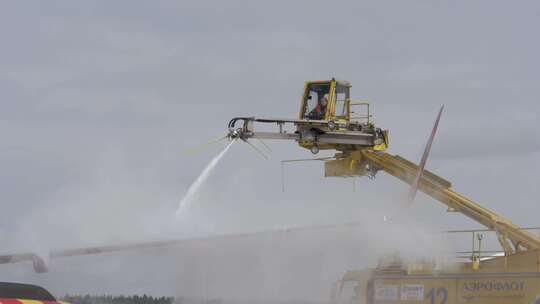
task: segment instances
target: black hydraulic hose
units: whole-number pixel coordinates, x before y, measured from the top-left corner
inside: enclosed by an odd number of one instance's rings
[[[254,117],[234,117],[236,118],[231,119],[229,123],[228,124],[228,128],[230,129],[234,128],[237,121],[239,120],[243,120],[244,122],[249,121],[251,121],[255,119]]]

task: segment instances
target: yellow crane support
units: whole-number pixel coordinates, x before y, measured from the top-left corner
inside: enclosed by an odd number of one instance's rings
[[[426,170],[421,176],[418,189],[433,198],[446,205],[451,212],[459,212],[490,229],[496,230],[499,242],[507,255],[524,250],[540,249],[540,239],[531,233],[514,224],[509,220],[502,217],[453,190],[450,183],[442,178]],[[382,170],[408,184],[412,184],[418,170],[418,166],[402,157],[398,155],[391,155],[385,152],[379,152],[365,150],[361,151],[362,160],[368,162],[377,169]]]

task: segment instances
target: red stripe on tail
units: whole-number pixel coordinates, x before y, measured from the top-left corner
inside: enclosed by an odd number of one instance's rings
[[[444,108],[444,104],[440,109],[429,138],[424,150],[421,160],[419,164],[419,168],[414,180],[411,186],[408,197],[407,205],[411,205],[413,203],[416,196],[419,184],[420,179],[425,169],[425,166],[430,153],[433,142],[439,123]]]

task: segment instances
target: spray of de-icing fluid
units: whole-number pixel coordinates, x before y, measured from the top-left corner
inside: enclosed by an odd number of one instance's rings
[[[235,141],[231,141],[220,153],[211,160],[201,173],[196,180],[192,183],[187,192],[180,202],[178,208],[176,212],[177,217],[181,215],[185,210],[189,209],[189,206],[193,204],[195,200],[200,189],[205,182],[208,178],[216,166],[226,153]]]

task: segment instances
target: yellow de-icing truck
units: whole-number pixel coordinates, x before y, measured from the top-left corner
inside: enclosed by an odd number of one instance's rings
[[[386,264],[380,264],[376,269],[353,270],[347,272],[334,288],[332,295],[332,303],[355,303],[359,304],[376,303],[399,303],[454,304],[459,303],[492,304],[498,303],[511,304],[540,304],[540,274],[538,266],[534,267],[539,259],[537,252],[524,252],[507,257],[490,259],[482,261],[480,268],[476,269],[469,263],[447,265],[437,269],[426,264],[422,265],[404,264],[397,262]]]

